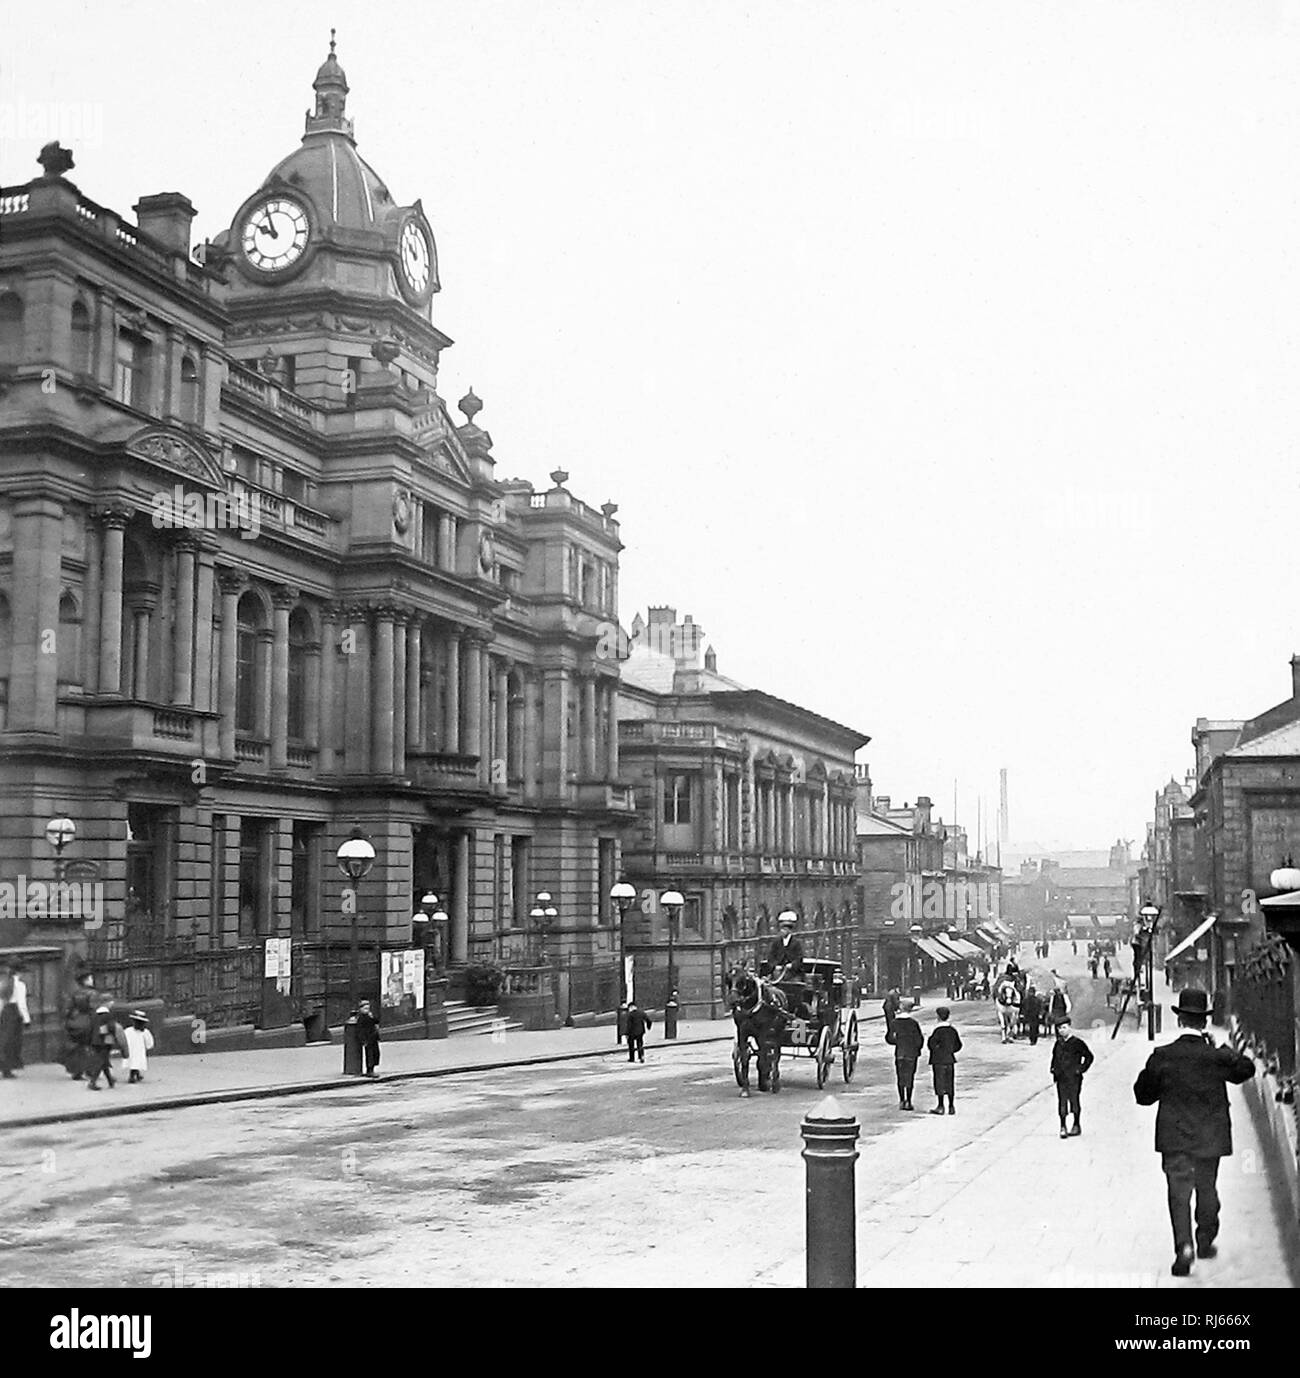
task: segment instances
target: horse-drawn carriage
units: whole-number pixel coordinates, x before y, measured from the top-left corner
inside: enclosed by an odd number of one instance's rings
[[[737,1029],[732,1051],[734,1073],[743,1094],[748,1094],[750,1061],[757,1057],[759,1091],[779,1092],[781,1050],[788,1047],[796,1057],[801,1049],[815,1062],[818,1088],[824,1087],[837,1053],[841,1061],[844,1082],[852,1080],[859,1049],[858,1019],[852,1003],[852,989],[837,961],[820,959],[803,959],[803,979],[769,980],[761,967],[757,977],[744,968],[733,971],[731,983],[733,1016]]]

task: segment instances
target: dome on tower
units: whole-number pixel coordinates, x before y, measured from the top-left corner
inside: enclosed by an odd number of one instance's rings
[[[329,54],[317,72],[313,85],[316,95],[314,111],[307,112],[302,145],[272,168],[262,186],[289,183],[309,196],[325,222],[356,229],[376,229],[398,211],[384,182],[356,151],[352,120],[346,116],[347,78],[335,55],[335,42],[332,29]]]

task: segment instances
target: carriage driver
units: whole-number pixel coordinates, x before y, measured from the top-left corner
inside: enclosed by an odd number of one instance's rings
[[[768,953],[768,962],[772,968],[772,981],[801,981],[803,977],[803,950],[801,942],[794,934],[799,919],[793,910],[785,910],[777,917],[781,936],[773,940]]]

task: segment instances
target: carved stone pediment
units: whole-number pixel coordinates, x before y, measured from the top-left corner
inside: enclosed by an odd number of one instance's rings
[[[224,489],[226,485],[219,461],[191,436],[161,427],[151,427],[137,433],[127,440],[125,447],[128,454],[148,461],[172,473],[187,475],[217,489]]]

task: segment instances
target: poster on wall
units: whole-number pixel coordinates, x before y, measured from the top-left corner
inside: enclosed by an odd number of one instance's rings
[[[403,994],[412,998],[415,1010],[421,1010],[425,1007],[424,951],[418,948],[404,951],[401,955],[403,959]]]

